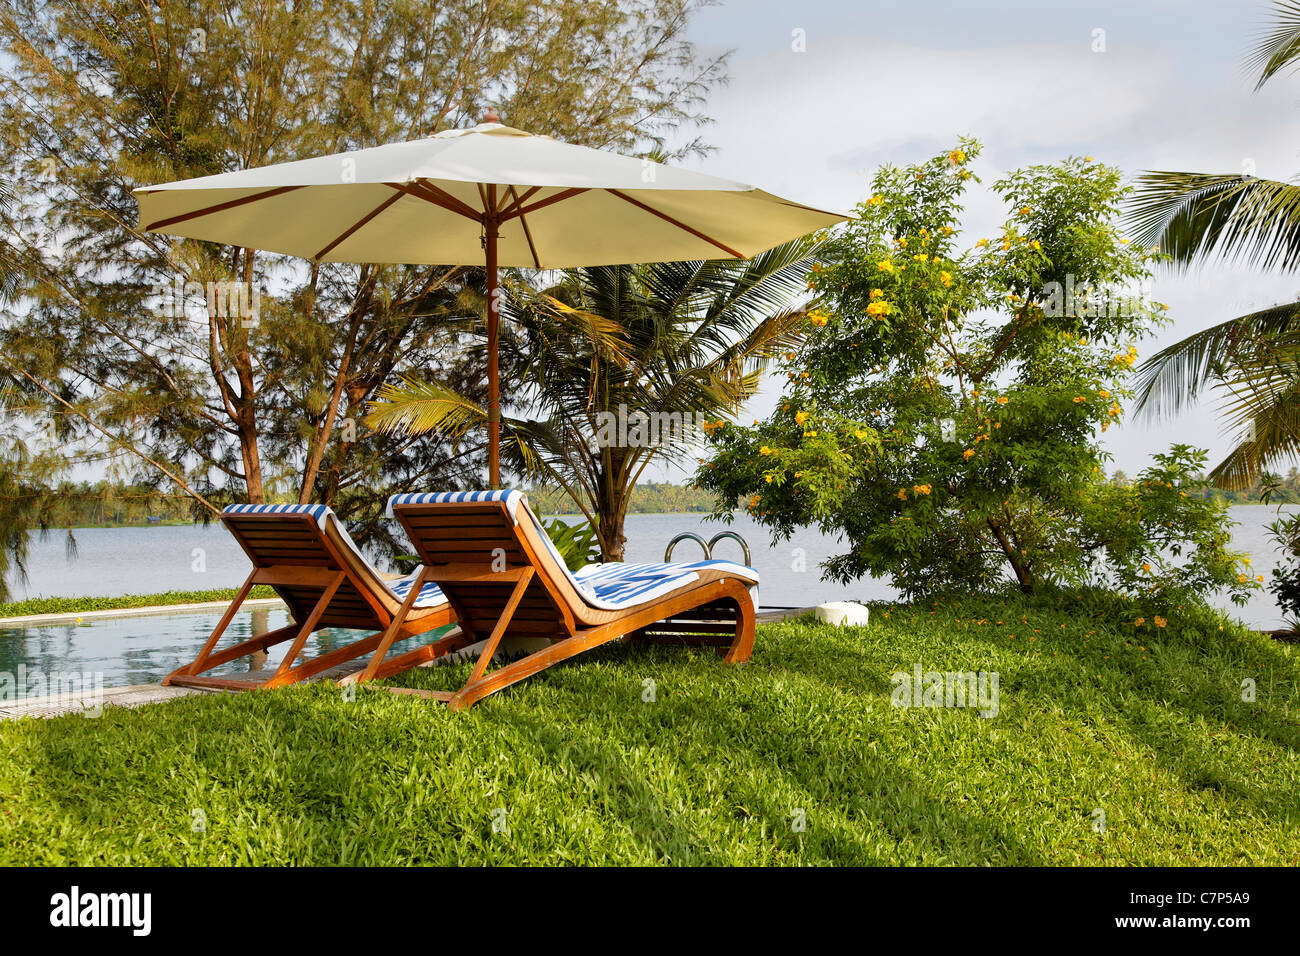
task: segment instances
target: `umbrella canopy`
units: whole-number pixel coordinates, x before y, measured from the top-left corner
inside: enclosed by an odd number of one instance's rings
[[[748,258],[781,243],[844,220],[847,216],[787,201],[746,184],[559,141],[502,125],[490,111],[484,122],[470,129],[449,130],[418,140],[136,189],[140,229],[297,256],[319,262],[396,263],[487,266],[488,278],[489,473],[494,488],[499,482],[499,402],[497,374],[497,267],[549,268],[695,259]]]

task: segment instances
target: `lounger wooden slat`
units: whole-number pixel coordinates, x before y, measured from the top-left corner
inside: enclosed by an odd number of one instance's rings
[[[661,588],[649,575],[646,600],[630,599],[626,606],[601,606],[582,579],[571,576],[558,559],[522,495],[517,492],[474,493],[479,500],[467,500],[461,495],[398,496],[390,502],[390,512],[399,520],[423,563],[415,581],[437,583],[455,612],[463,634],[485,644],[466,684],[454,693],[419,693],[423,697],[447,702],[454,711],[466,708],[484,697],[581,652],[623,637],[656,642],[717,646],[728,663],[744,662],[753,650],[755,611],[751,588],[758,583],[755,573],[719,562],[702,563],[726,567],[676,573],[670,565]],[[489,670],[494,653],[507,633],[551,639],[548,646],[517,661]],[[390,662],[383,664],[383,653],[392,640],[386,634],[368,667],[350,680],[367,681],[397,673]],[[389,631],[400,628],[400,610]]]
[[[405,605],[356,549],[331,511],[321,505],[245,510],[251,506],[237,506],[222,513],[221,521],[241,545],[254,568],[194,660],[165,678],[163,684],[226,690],[245,690],[283,686],[305,680],[346,662],[374,653],[386,635],[402,640],[454,623],[455,617],[449,605],[439,600],[432,606],[410,607],[400,621],[395,621],[397,611]],[[288,608],[293,624],[219,650],[216,646],[253,586],[272,586]],[[285,642],[291,645],[271,677],[258,681],[203,673]],[[326,626],[374,632],[311,659],[299,660],[310,634]],[[465,638],[456,630],[423,647],[454,647]],[[420,585],[411,585],[411,605],[419,600]],[[415,660],[415,651],[409,651],[398,660]]]

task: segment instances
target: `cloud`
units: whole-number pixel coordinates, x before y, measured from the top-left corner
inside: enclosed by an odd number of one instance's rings
[[[1298,100],[1285,77],[1256,94],[1239,65],[1251,24],[1212,5],[1188,15],[1202,24],[1199,49],[1186,35],[1171,39],[1173,8],[1121,21],[1113,9],[1102,22],[1111,23],[1107,53],[1092,53],[1090,24],[1053,22],[1008,43],[1009,29],[980,28],[964,44],[951,20],[933,32],[934,44],[889,40],[890,31],[869,36],[848,10],[821,13],[823,22],[808,29],[808,51],[796,54],[789,49],[789,15],[756,5],[753,12],[772,21],[751,24],[732,64],[732,83],[712,94],[708,111],[719,120],[707,133],[718,151],[695,165],[715,174],[735,178],[822,208],[847,210],[867,195],[870,176],[881,163],[907,164],[949,148],[962,133],[980,138],[986,150],[973,169],[986,183],[969,191],[965,235],[988,235],[1004,218],[1005,210],[988,185],[1011,169],[1077,154],[1092,155],[1132,176],[1146,168],[1238,173],[1249,159],[1260,176],[1289,180],[1300,167],[1292,136]],[[1300,279],[1220,263],[1189,274],[1162,269],[1152,286],[1156,300],[1168,303],[1174,324],[1139,344],[1143,356],[1194,332],[1261,306],[1300,297]],[[1148,463],[1150,454],[1178,441],[1209,448],[1214,463],[1230,448],[1211,399],[1169,423],[1130,421],[1106,435],[1117,466],[1133,474]],[[741,419],[766,416],[780,395],[781,383],[770,379]],[[913,6],[901,35],[911,35],[927,8]],[[1219,28],[1231,22],[1241,33],[1226,50]]]

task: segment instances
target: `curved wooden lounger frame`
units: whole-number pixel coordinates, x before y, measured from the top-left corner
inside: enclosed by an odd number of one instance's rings
[[[575,608],[570,584],[559,581],[553,557],[536,549],[501,501],[399,504],[393,509],[423,562],[411,594],[430,581],[437,583],[448,599],[468,643],[486,642],[466,684],[456,692],[396,690],[442,701],[456,711],[567,658],[622,637],[653,642],[716,646],[729,664],[747,661],[753,648],[756,612],[748,584],[739,578],[723,578],[692,585],[620,613]],[[551,639],[550,646],[488,673],[488,667],[505,633]],[[405,604],[389,627],[368,667],[345,681],[368,681],[398,673],[397,660],[383,663],[387,648],[399,637],[407,608]],[[441,656],[430,646],[419,662]]]
[[[375,571],[360,566],[361,559],[322,530],[312,515],[303,513],[239,514],[223,514],[221,519],[255,566],[195,659],[164,678],[162,684],[225,690],[267,689],[292,684],[374,651],[386,636],[385,653],[393,641],[411,637],[455,622],[455,617],[448,605],[396,616],[397,602],[390,593],[378,594]],[[294,623],[214,653],[215,646],[255,585],[272,585],[288,607]],[[204,671],[290,640],[292,644],[273,675],[261,682],[228,677],[203,676]],[[325,627],[365,629],[377,632],[317,657],[294,664],[311,633]],[[434,647],[442,654],[471,643],[456,630],[441,639],[387,662],[389,667],[401,662],[401,670],[412,666]],[[410,599],[399,607],[409,613],[421,585],[412,585]]]

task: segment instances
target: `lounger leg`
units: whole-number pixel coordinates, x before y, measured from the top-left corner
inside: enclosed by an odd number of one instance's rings
[[[235,614],[252,589],[258,571],[254,570],[247,578],[195,659],[190,664],[175,671],[161,682],[165,685],[170,684],[173,677],[185,675],[194,675],[201,672],[208,657],[232,620]]]
[[[737,599],[737,605],[735,639],[723,657],[726,663],[743,663],[751,657],[755,635],[756,617],[753,601],[746,595],[745,599]]]
[[[523,569],[507,602],[493,630],[490,635],[466,685],[473,684],[482,677],[498,646],[535,572],[534,568],[530,566]]]
[[[454,695],[448,703],[451,711],[464,710],[479,700],[547,668],[554,664],[622,636],[614,630],[602,636],[598,633],[583,633],[563,639],[546,648],[498,669],[476,681],[471,680]]]
[[[384,658],[395,641],[404,621],[418,599],[426,580],[425,575],[427,569],[421,568],[421,572],[413,582],[399,610],[386,629],[374,654],[364,670],[354,678],[357,683],[375,679]]]
[[[273,676],[262,685],[266,689],[293,683],[296,678],[290,675],[293,661],[297,658],[310,634],[315,630],[317,622],[346,578],[346,573],[340,571],[330,582],[299,630],[298,634]]]

